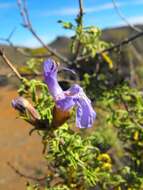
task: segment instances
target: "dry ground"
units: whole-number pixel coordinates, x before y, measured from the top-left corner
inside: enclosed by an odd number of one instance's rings
[[[40,138],[36,133],[31,135],[30,137],[28,133],[29,131],[31,126],[29,125],[25,122],[20,119],[16,118],[18,115],[16,111],[11,107],[11,99],[17,96],[17,94],[16,90],[9,86],[5,87],[0,87],[0,190],[22,190],[26,189],[25,186],[27,179],[25,179],[17,175],[7,164],[8,161],[22,172],[28,175],[35,175],[33,176],[39,175],[42,170],[42,168],[45,168],[45,162],[43,158],[42,157],[42,146],[40,142]]]

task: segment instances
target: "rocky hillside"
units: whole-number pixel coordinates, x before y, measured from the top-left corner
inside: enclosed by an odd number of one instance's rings
[[[115,53],[112,53],[111,55],[114,61],[115,65],[116,65],[120,66],[121,70],[124,74],[128,73],[129,69],[134,69],[134,71],[138,73],[141,76],[143,76],[143,69],[142,65],[143,55],[143,37],[140,37],[129,44],[123,47]],[[119,28],[115,28],[107,29],[103,30],[102,37],[105,41],[115,44],[135,34],[136,32],[132,29],[128,27],[117,27]],[[26,56],[15,50],[15,48],[4,45],[0,45],[0,48],[4,49],[7,55],[13,63],[15,63],[17,67],[18,67],[24,64],[28,58]],[[62,54],[68,57],[70,56],[69,49],[70,43],[70,39],[66,37],[60,36],[62,37],[57,37],[53,42],[49,44],[52,48],[56,50]],[[42,49],[44,48],[31,49],[33,50],[26,48],[20,48],[20,50],[25,52],[29,51],[36,54],[37,53],[43,53],[46,51]],[[1,75],[6,74],[10,71],[9,70],[5,64],[0,60],[1,65],[0,63]],[[143,31],[143,26],[139,25],[138,27],[140,27]]]
[[[102,35],[102,39],[103,39],[108,42],[116,44],[117,43],[135,34],[136,32],[132,29],[129,27],[123,26],[125,27],[112,28],[103,30]],[[52,48],[65,55],[65,56],[69,56],[69,53],[70,39],[66,37],[62,36],[58,37],[48,45],[52,47]],[[3,48],[10,59],[17,65],[22,65],[27,59],[27,57],[22,54],[21,53],[16,51],[15,48],[7,46],[8,45],[0,45],[0,48]],[[138,53],[142,54],[143,50],[143,37],[141,37],[132,42],[132,43]],[[32,49],[32,54],[37,52],[37,53],[41,52],[41,53],[45,52],[42,48],[38,48],[36,49]],[[22,48],[18,48],[22,51],[31,51],[29,48],[24,48],[20,47]],[[143,31],[143,26],[139,25],[138,27],[142,29]],[[122,49],[124,49],[129,46],[126,46]],[[2,66],[0,63],[0,67]]]

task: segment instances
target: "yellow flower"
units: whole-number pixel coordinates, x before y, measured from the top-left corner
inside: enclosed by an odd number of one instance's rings
[[[108,170],[108,171],[112,169],[112,164],[108,163],[104,163],[101,168],[104,170]]]
[[[100,161],[106,162],[107,163],[111,163],[111,159],[109,155],[105,153],[101,154],[100,154],[97,159]]]
[[[103,53],[101,54],[104,59],[108,64],[109,68],[112,69],[113,67],[113,63],[111,59],[108,55],[107,53]]]
[[[133,135],[133,139],[136,141],[139,140],[139,132],[137,131],[135,131]]]

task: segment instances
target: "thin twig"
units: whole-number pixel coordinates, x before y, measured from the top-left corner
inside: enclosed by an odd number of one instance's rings
[[[83,18],[82,20],[83,16],[83,13],[84,15],[83,10],[83,0],[79,0],[79,13],[80,21],[80,25],[84,24],[83,23]]]
[[[17,28],[15,26],[12,31],[10,33],[7,39],[9,39],[10,40],[14,34]]]
[[[120,48],[124,45],[129,44],[127,43],[131,42],[136,39],[142,36],[143,36],[143,31],[141,32],[140,32],[134,35],[129,37],[130,38],[127,38],[120,42],[114,45],[109,48],[102,50],[104,51],[98,52],[100,53],[107,52],[111,52],[112,50]]]
[[[81,35],[83,27],[83,13],[84,15],[83,8],[83,0],[78,0],[79,2],[79,12],[77,16],[77,25],[78,23],[77,27],[80,27],[81,32],[80,35]],[[73,60],[76,60],[80,52],[81,45],[80,40],[80,38],[77,43],[76,51],[73,57]]]
[[[30,179],[36,181],[41,181],[46,180],[47,177],[46,176],[40,177],[42,178],[35,177],[25,174],[20,171],[14,166],[9,162],[7,162],[8,166],[17,174],[21,177],[28,179]]]
[[[123,15],[118,6],[115,0],[112,0],[113,5],[116,12],[119,16],[129,27],[137,32],[141,32],[143,31],[139,28],[135,26],[127,20],[125,16]]]
[[[19,72],[18,71],[14,66],[12,63],[7,57],[4,52],[4,50],[3,52],[0,48],[0,55],[3,59],[4,61],[10,68],[15,74],[20,81],[23,79]]]
[[[23,19],[23,26],[28,29],[37,40],[42,46],[43,47],[52,55],[50,56],[54,56],[56,57],[62,61],[66,63],[71,63],[68,59],[56,51],[54,50],[46,44],[43,41],[36,32],[33,28],[32,23],[31,23],[28,11],[26,4],[26,0],[17,0],[17,2],[20,12],[21,16]]]
[[[29,53],[27,53],[22,49],[24,48],[17,47],[15,46],[11,40],[11,39],[14,34],[16,30],[16,27],[14,27],[14,28],[10,33],[8,36],[8,37],[3,38],[2,36],[0,39],[0,41],[6,42],[10,47],[14,48],[14,50],[18,52],[27,57],[38,58],[45,58],[50,57],[50,54],[39,54],[33,55]]]
[[[40,55],[42,54],[36,55],[30,55],[24,52],[23,52],[18,48],[17,48],[19,52],[20,52],[24,55],[28,57],[41,58],[48,57],[52,55],[56,56],[58,58],[62,61],[70,64],[72,63],[76,63],[83,60],[87,59],[91,56],[90,55],[82,56],[76,56],[76,59],[73,59],[73,61],[71,61],[64,57],[60,54],[59,54],[51,48],[44,43],[39,37],[35,31],[33,29],[30,21],[28,12],[26,6],[26,0],[23,0],[23,2],[22,4],[22,0],[17,0],[18,5],[20,10],[21,15],[23,19],[24,27],[28,28],[30,31],[34,36],[42,45],[42,46],[48,50],[49,54]],[[143,35],[143,31],[142,31],[128,38],[127,38],[120,42],[114,45],[109,48],[103,50],[97,53],[99,55],[103,53],[104,52],[110,52],[114,50],[114,49],[118,49],[132,41],[142,36]],[[79,0],[79,14],[82,15],[83,15],[83,1],[81,0]],[[10,44],[12,44],[10,40],[10,39],[13,34],[13,32],[11,32],[11,33],[7,39],[0,39],[6,41]],[[79,47],[78,50],[79,52]]]
[[[8,43],[10,46],[14,47],[13,43],[12,43],[11,39],[14,34],[16,30],[16,27],[14,27],[12,31],[10,33],[7,38],[0,38],[0,41],[4,41]]]
[[[127,38],[116,44],[108,48],[104,49],[101,51],[96,54],[99,55],[100,55],[105,52],[112,52],[113,50],[117,50],[121,48],[122,46],[126,45],[131,42],[140,37],[143,36],[143,31],[138,33],[134,35],[133,35],[128,38]],[[90,55],[84,55],[86,56],[76,57],[78,58],[74,61],[75,63],[89,58],[90,57],[92,56]]]

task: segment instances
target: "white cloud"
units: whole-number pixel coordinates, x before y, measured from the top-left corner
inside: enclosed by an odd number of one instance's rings
[[[48,10],[39,12],[40,16],[72,16],[77,14],[78,13],[78,9],[77,7],[73,8],[75,7],[70,8],[72,7],[64,7],[66,8],[62,8],[57,10]],[[112,2],[111,3],[107,3],[101,4],[97,6],[88,7],[84,7],[84,12],[87,13],[93,13],[114,9],[114,6]],[[132,5],[141,5],[143,4],[143,0],[129,0],[125,1],[117,1],[116,4],[119,8],[122,7],[128,6],[130,5],[134,6]]]
[[[57,10],[59,11],[55,10],[49,10],[40,12],[40,15],[43,16],[67,16],[76,15],[78,13],[78,9],[76,8],[70,8],[66,7],[68,8],[64,8]]]
[[[127,18],[128,21],[133,24],[143,24],[143,15],[139,15],[141,16],[135,16]]]
[[[10,9],[16,7],[16,4],[9,2],[4,2],[2,3],[1,1],[0,5],[0,9]]]
[[[143,24],[143,15],[140,15],[138,16],[126,17],[127,21],[132,24]],[[125,25],[125,23],[123,22],[121,22],[117,25]]]
[[[43,16],[69,16],[76,15],[78,12],[78,8],[72,8],[66,7],[68,8],[64,8],[57,10],[49,10],[40,12],[40,15]],[[103,11],[113,9],[114,7],[112,3],[106,3],[101,5],[100,5],[93,7],[95,6],[89,7],[85,7],[84,10],[85,13],[91,13]],[[118,7],[124,6],[126,4],[122,2],[122,3],[120,2],[116,4],[118,5]]]
[[[98,12],[106,10],[114,9],[113,3],[105,3],[107,4],[103,4],[99,6],[93,7],[85,8],[85,12],[89,13]],[[120,7],[125,5],[125,3],[117,3],[117,6]]]

